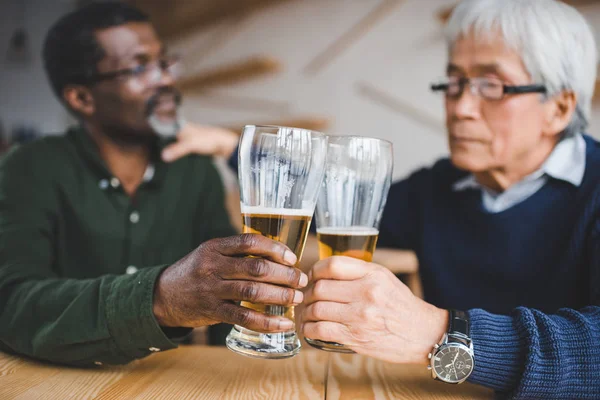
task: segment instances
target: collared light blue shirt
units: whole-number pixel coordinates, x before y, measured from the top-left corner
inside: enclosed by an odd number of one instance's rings
[[[461,179],[453,184],[453,191],[460,191],[470,189],[480,189],[482,193],[482,202],[485,210],[491,213],[501,212],[527,199],[536,192],[551,178],[565,181],[579,187],[583,179],[586,163],[586,143],[581,133],[561,139],[540,168],[502,192],[497,192],[485,187],[478,183],[472,174]]]

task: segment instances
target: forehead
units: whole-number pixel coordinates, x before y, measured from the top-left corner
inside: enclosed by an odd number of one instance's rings
[[[452,47],[449,56],[449,68],[456,67],[466,73],[485,73],[490,72],[504,75],[508,78],[520,79],[530,77],[519,53],[507,45],[500,34],[492,34],[484,36],[478,36],[473,33],[469,33],[458,38]]]
[[[150,23],[142,22],[133,22],[96,31],[96,38],[106,54],[105,60],[112,63],[134,58],[140,54],[152,54],[160,52],[162,48],[162,44],[159,40],[153,27]]]

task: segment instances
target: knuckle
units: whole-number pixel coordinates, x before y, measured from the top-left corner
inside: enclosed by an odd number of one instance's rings
[[[290,304],[293,302],[295,291],[292,289],[281,289],[280,297],[282,305],[283,304]]]
[[[365,321],[370,321],[374,319],[376,314],[374,307],[368,306],[361,308],[359,312],[358,313],[360,320]]]
[[[264,317],[266,318],[262,318],[260,325],[264,331],[268,331],[272,329],[279,327],[277,326],[272,326],[274,325],[270,318]]]
[[[258,299],[259,295],[259,291],[257,286],[255,284],[251,283],[243,283],[242,285],[241,283],[240,293],[243,300],[248,300],[246,301],[254,302]]]
[[[333,275],[336,275],[342,271],[343,267],[343,260],[342,258],[338,256],[333,256],[335,257],[331,257],[328,267],[330,271]]]
[[[227,307],[225,303],[220,304],[222,305],[216,307],[215,310],[215,314],[219,320],[224,321],[232,321],[234,320],[234,316],[231,308]]]
[[[319,298],[323,297],[326,293],[326,289],[327,283],[323,280],[319,280],[314,284],[313,293],[313,294],[315,298]]]
[[[329,259],[329,263],[327,264],[327,268],[334,276],[336,273],[340,268],[340,264],[341,262],[339,256],[334,256]]]
[[[317,322],[314,326],[314,332],[316,336],[320,338],[325,340],[329,339],[329,332],[324,323],[321,323]]]
[[[326,312],[326,308],[324,303],[322,302],[317,302],[312,305],[312,314],[314,318],[318,320],[322,320],[325,319]]]
[[[295,286],[299,283],[300,279],[301,272],[299,269],[295,268],[290,268],[286,267],[286,272],[289,286]]]
[[[247,272],[250,276],[258,278],[268,275],[269,267],[267,261],[261,258],[256,258],[251,261]]]
[[[197,247],[196,251],[201,254],[205,253],[210,251],[216,246],[215,239],[214,239],[204,242]]]
[[[287,287],[288,286],[296,286],[300,280],[300,270],[299,270],[295,268],[285,267],[284,266],[285,270],[283,277],[285,278]]]
[[[247,326],[252,322],[252,318],[249,310],[247,309],[240,308],[233,312],[233,318],[236,323],[242,326]]]
[[[386,279],[393,275],[390,270],[384,267],[378,266],[374,269],[373,273],[377,278],[382,279]]]
[[[369,285],[369,286],[365,288],[365,296],[366,300],[370,303],[376,303],[379,297],[379,291],[378,291],[376,286],[374,285]]]
[[[249,234],[243,234],[239,235],[239,246],[242,250],[243,251],[247,251],[252,249],[256,247],[258,243],[258,240],[257,235]]]
[[[303,336],[306,337],[311,337],[311,324],[309,323],[303,323],[300,329]]]

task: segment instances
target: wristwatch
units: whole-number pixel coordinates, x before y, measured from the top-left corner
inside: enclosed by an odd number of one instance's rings
[[[474,355],[472,341],[469,335],[470,329],[470,323],[468,314],[462,311],[453,310],[449,310],[450,315],[448,331],[444,335],[440,342],[434,345],[432,352],[428,356],[430,363],[427,368],[431,371],[433,378],[451,384],[458,384],[463,382],[469,377],[473,370],[474,366]]]

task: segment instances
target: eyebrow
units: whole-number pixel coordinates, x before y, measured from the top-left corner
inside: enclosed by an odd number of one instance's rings
[[[126,60],[133,60],[140,61],[144,62],[149,60],[151,58],[149,49],[147,48],[142,49],[144,50],[138,50],[131,53],[122,58]],[[165,45],[161,44],[159,50],[159,56],[163,56],[167,53],[167,49]]]
[[[472,68],[478,73],[491,73],[505,76],[504,75],[503,70],[499,64],[495,63],[488,64],[477,64]],[[448,74],[457,72],[458,73],[465,74],[464,69],[457,65],[452,63],[448,63],[446,71]]]

